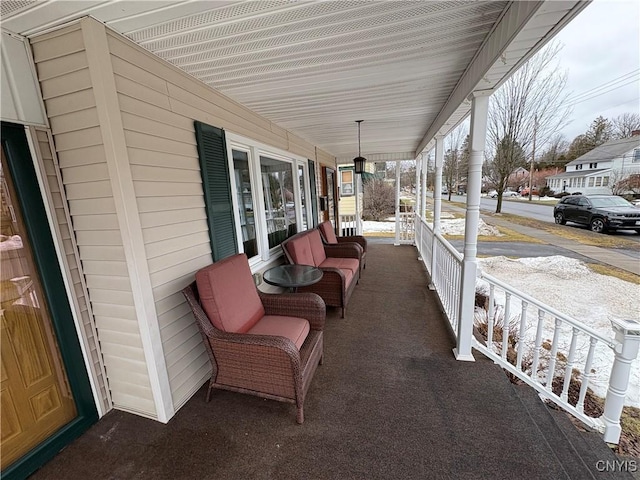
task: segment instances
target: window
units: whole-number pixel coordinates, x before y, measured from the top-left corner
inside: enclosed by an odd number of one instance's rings
[[[602,182],[602,177],[596,177],[595,182],[595,186],[597,187],[601,186]]]
[[[342,196],[350,196],[354,194],[353,181],[353,177],[354,171],[350,169],[345,170],[341,170],[340,181],[340,192]]]
[[[635,163],[639,163],[640,161],[640,148],[636,148],[633,152],[633,157],[632,162]]]
[[[589,187],[593,187],[594,185],[594,179],[593,177],[589,177],[588,185]]]
[[[301,203],[302,216],[301,221],[301,231],[308,230],[308,212],[307,214],[308,204],[306,194],[306,190],[305,185],[309,184],[309,183],[305,176],[305,169],[303,165],[298,165],[298,175],[300,191]]]
[[[589,166],[590,169],[593,169],[597,168],[597,162],[593,162],[595,163],[590,163]]]
[[[576,164],[576,170],[581,170],[583,166],[582,164],[578,164],[577,166]]]
[[[581,187],[585,187],[585,177],[582,177],[581,180],[581,185],[580,185]]]
[[[602,186],[608,186],[609,184],[609,178],[610,177],[607,176],[603,177],[602,182]]]
[[[258,248],[254,213],[255,209],[249,166],[249,152],[233,149],[232,153],[234,168],[235,187],[237,199],[239,220],[240,220],[241,234],[244,250],[244,252],[250,259],[258,254]]]
[[[287,238],[297,233],[296,224],[296,206],[293,182],[294,177],[291,163],[260,155],[260,167],[265,208],[267,233],[269,248],[274,248]]]
[[[279,246],[281,242],[314,222],[310,200],[315,192],[315,183],[311,183],[310,170],[314,165],[311,161],[223,130],[196,121],[195,126],[203,183],[203,189],[214,262],[238,252],[245,252],[253,265],[280,254]]]

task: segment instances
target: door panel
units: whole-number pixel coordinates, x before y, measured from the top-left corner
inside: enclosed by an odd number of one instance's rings
[[[76,417],[77,413],[74,400],[65,374],[38,272],[35,265],[30,239],[25,228],[21,208],[17,199],[3,148],[2,153],[1,185],[0,256],[1,267],[0,274],[0,347],[1,369],[0,400],[2,420],[1,451],[1,466],[3,470]]]

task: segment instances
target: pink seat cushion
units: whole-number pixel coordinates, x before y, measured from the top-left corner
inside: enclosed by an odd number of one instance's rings
[[[314,266],[318,266],[322,264],[325,260],[327,258],[319,231],[316,229],[310,231],[306,236],[309,240],[310,248],[313,256],[314,262]]]
[[[319,267],[331,267],[338,268],[342,270],[349,270],[353,276],[359,269],[359,263],[358,259],[352,258],[327,257],[325,261]]]
[[[321,230],[322,234],[326,240],[330,244],[334,244],[338,243],[337,236],[336,238],[335,232],[332,225],[330,221],[325,221],[319,225],[319,229]]]
[[[241,253],[222,260],[202,269],[196,273],[196,282],[202,306],[209,319],[216,328],[225,332],[246,333],[264,316],[265,311],[255,286],[246,255]]]
[[[310,246],[308,236],[304,235],[291,240],[287,244],[287,249],[292,259],[293,263],[301,265],[308,265],[317,266],[314,259]]]
[[[276,315],[266,315],[253,327],[247,333],[251,334],[266,335],[283,336],[293,341],[299,351],[310,330],[310,326],[307,320],[302,318]]]

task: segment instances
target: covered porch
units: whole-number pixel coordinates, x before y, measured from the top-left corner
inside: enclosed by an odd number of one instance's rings
[[[325,332],[325,362],[318,368],[307,397],[304,425],[295,424],[292,405],[218,390],[207,404],[203,387],[166,425],[121,411],[112,411],[31,477],[35,480],[53,478],[185,478],[276,478],[280,479],[393,478],[554,478],[598,478],[597,464],[615,460],[613,455],[596,433],[582,434],[570,424],[564,413],[547,409],[531,388],[511,384],[500,367],[478,354],[476,362],[458,362],[451,353],[455,343],[423,266],[414,247],[371,242],[367,268],[350,302],[348,318],[340,319],[339,309],[329,309]],[[618,472],[618,478],[630,478]]]

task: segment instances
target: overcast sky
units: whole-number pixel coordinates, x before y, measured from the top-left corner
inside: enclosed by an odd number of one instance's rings
[[[640,0],[595,0],[555,37],[564,45],[561,55],[561,65],[568,71],[568,89],[575,101],[571,122],[562,132],[569,141],[579,134],[584,133],[595,118],[601,115],[606,118],[611,119],[622,113],[629,112],[640,113]]]

